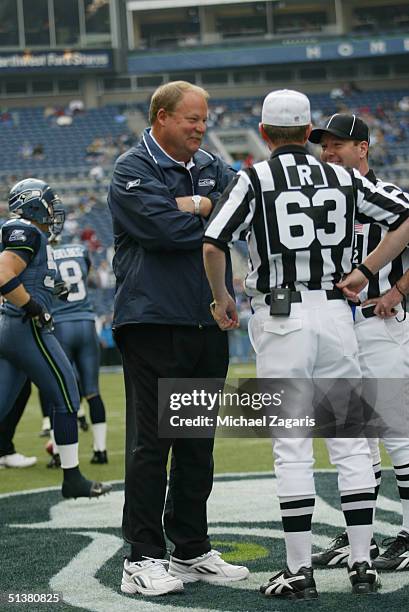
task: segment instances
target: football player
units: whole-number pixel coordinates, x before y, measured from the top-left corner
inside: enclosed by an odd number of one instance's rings
[[[11,189],[9,197],[9,210],[13,218],[2,226],[0,244],[0,293],[7,299],[1,309],[0,326],[0,420],[9,413],[21,388],[27,377],[35,383],[45,395],[52,408],[52,423],[63,469],[62,493],[65,498],[96,497],[108,492],[111,486],[88,480],[80,472],[78,463],[78,434],[76,414],[79,407],[79,395],[73,369],[52,330],[52,318],[49,313],[54,293],[54,282],[57,270],[51,247],[48,243],[50,236],[59,234],[62,229],[65,217],[61,205],[61,201],[48,184],[41,180],[30,178],[16,183]]]
[[[91,265],[89,255],[85,246],[81,244],[59,244],[54,240],[53,245],[54,257],[57,268],[57,286],[62,288],[59,297],[53,301],[52,314],[55,328],[54,332],[69,360],[75,367],[78,377],[82,396],[88,401],[92,426],[94,451],[91,463],[98,464],[104,464],[108,463],[106,447],[106,421],[104,404],[100,395],[98,380],[100,357],[99,343],[95,327],[95,315],[88,296],[87,279]]]

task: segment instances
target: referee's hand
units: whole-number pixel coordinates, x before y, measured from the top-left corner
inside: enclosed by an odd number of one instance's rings
[[[213,317],[221,330],[225,331],[239,328],[239,320],[235,302],[231,296],[228,293],[223,299],[210,303],[210,309]]]
[[[335,285],[342,290],[346,298],[354,302],[359,302],[359,294],[364,288],[367,284],[368,280],[362,272],[360,272],[356,267],[351,273],[346,276],[343,280]]]
[[[378,317],[383,318],[392,318],[396,316],[398,312],[394,307],[400,305],[402,300],[402,296],[399,292],[397,288],[394,286],[387,292],[382,296],[375,298],[368,299],[361,304],[364,306],[374,304],[375,308],[374,312]]]

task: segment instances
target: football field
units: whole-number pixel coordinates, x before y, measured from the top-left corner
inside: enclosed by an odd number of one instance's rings
[[[291,610],[295,604],[265,600],[258,592],[259,585],[283,567],[284,551],[278,502],[275,493],[275,481],[271,474],[271,450],[269,441],[261,439],[217,439],[215,456],[217,476],[209,505],[209,527],[214,547],[222,552],[227,561],[246,564],[252,573],[249,580],[227,586],[211,586],[197,583],[186,586],[184,594],[152,599],[121,595],[119,588],[123,556],[126,552],[120,530],[123,492],[124,395],[121,375],[106,373],[101,376],[102,391],[108,411],[109,433],[108,438],[109,462],[108,466],[91,466],[92,432],[80,432],[80,455],[84,472],[91,477],[115,482],[112,492],[100,500],[63,500],[59,491],[60,471],[46,469],[47,457],[43,449],[45,440],[38,437],[41,419],[35,390],[15,441],[18,452],[38,455],[37,466],[24,470],[0,470],[0,540],[1,544],[0,611],[77,610],[103,612],[137,610],[142,612],[215,611]],[[407,610],[409,598],[409,572],[381,575],[383,586],[378,596],[352,597],[345,569],[316,571],[316,579],[321,598],[313,606],[324,611],[353,611],[358,605],[362,612]],[[327,544],[343,527],[343,516],[340,510],[335,473],[328,469],[327,457],[322,444],[317,443],[317,502],[313,520],[315,550]],[[378,543],[385,537],[396,535],[400,524],[400,509],[393,472],[384,470],[375,526]],[[231,377],[250,376],[254,370],[251,366],[235,366],[231,372]],[[61,602],[45,603],[40,600],[51,592],[59,595]],[[15,592],[21,595],[19,603],[7,603],[7,597]]]

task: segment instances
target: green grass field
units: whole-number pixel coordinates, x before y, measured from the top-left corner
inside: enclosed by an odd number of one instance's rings
[[[100,378],[101,392],[106,405],[108,422],[108,442],[109,464],[104,466],[94,466],[89,463],[92,453],[92,431],[80,432],[80,459],[83,472],[90,478],[108,481],[123,479],[124,469],[124,441],[125,403],[122,373],[103,373]],[[41,412],[39,407],[37,393],[35,388],[15,436],[15,445],[18,452],[39,457],[36,466],[25,469],[5,469],[0,471],[0,493],[60,485],[61,475],[59,470],[52,470],[45,468],[49,458],[44,449],[45,439],[38,436],[41,426]],[[246,439],[216,438],[215,463],[216,473],[248,472],[270,471],[272,466],[271,440],[255,438]],[[321,440],[315,440],[316,468],[330,468],[325,447]],[[254,365],[232,365],[228,375],[233,378],[255,376]],[[389,465],[388,458],[383,454],[383,465]]]

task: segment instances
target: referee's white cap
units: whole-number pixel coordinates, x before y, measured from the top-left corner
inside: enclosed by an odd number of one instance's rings
[[[291,127],[307,125],[311,123],[310,103],[308,98],[300,92],[293,90],[284,89],[282,90],[276,90],[269,93],[264,100],[262,110],[261,120],[262,124],[280,127]]]

